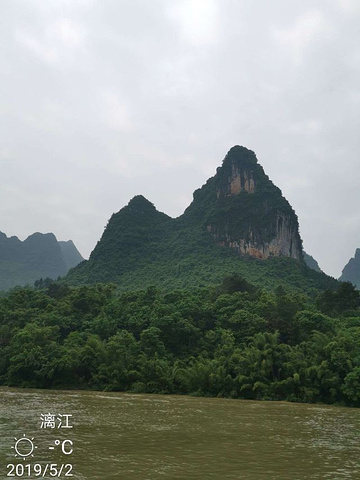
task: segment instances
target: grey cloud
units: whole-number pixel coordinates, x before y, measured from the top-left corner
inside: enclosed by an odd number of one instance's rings
[[[360,244],[359,201],[359,87],[360,53],[359,30],[360,10],[352,0],[297,1],[179,0],[131,1],[99,0],[79,1],[5,0],[2,4],[2,17],[0,65],[1,83],[0,192],[1,230],[23,238],[34,231],[53,231],[59,239],[72,238],[84,256],[88,255],[101,234],[109,216],[126,204],[133,195],[141,193],[154,202],[158,209],[174,216],[180,215],[191,199],[192,192],[214,173],[228,149],[235,144],[242,144],[255,151],[270,178],[279,186],[297,212],[306,250],[315,257],[326,272],[338,276],[342,267]]]

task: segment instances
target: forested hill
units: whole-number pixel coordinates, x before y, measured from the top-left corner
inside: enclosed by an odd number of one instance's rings
[[[306,291],[337,287],[338,282],[322,273],[314,271],[305,266],[297,216],[289,203],[283,196],[280,189],[271,182],[252,151],[237,145],[229,151],[214,177],[210,178],[203,187],[195,191],[193,201],[180,218],[174,219],[156,210],[153,204],[141,195],[136,196],[123,208],[111,217],[105,230],[89,259],[71,270],[64,281],[74,285],[102,282],[115,282],[122,291],[154,285],[165,289],[195,287],[217,284],[226,275],[239,273],[254,284],[272,289],[281,284]]]
[[[73,267],[83,259],[78,251],[72,241],[66,242],[58,242],[54,234],[50,233],[44,234],[38,232],[31,235],[23,241],[19,240],[16,236],[8,237],[4,233],[0,232],[0,290],[7,290],[15,286],[30,284],[31,286],[36,281],[42,278],[46,278],[55,279],[66,274],[70,267]]]

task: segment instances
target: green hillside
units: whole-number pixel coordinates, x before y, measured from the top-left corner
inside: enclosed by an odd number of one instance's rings
[[[337,287],[336,280],[307,268],[302,257],[302,243],[299,233],[297,216],[279,189],[267,177],[253,152],[243,147],[233,147],[224,159],[222,166],[218,168],[215,176],[209,179],[203,187],[195,191],[193,201],[180,218],[174,219],[156,210],[153,204],[140,195],[135,197],[123,208],[111,217],[101,239],[97,244],[89,259],[70,271],[64,281],[74,285],[108,282],[116,283],[121,291],[154,285],[166,289],[200,287],[218,284],[225,275],[239,274],[256,285],[272,290],[284,283],[290,288],[308,291]]]

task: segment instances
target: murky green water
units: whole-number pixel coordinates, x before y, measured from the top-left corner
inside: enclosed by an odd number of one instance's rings
[[[356,409],[313,405],[292,404],[279,402],[255,402],[174,396],[139,395],[93,392],[61,392],[0,389],[0,479],[17,478],[7,476],[9,463],[32,464],[73,464],[73,477],[64,477],[64,469],[60,478],[91,479],[157,480],[162,479],[277,479],[360,479],[360,411]],[[69,418],[72,429],[58,428],[41,428],[41,414],[72,414]],[[33,457],[20,458],[15,456],[14,443],[25,435],[36,447]],[[74,450],[71,455],[64,455],[56,441],[72,440]],[[23,442],[20,454],[28,453]],[[20,478],[38,478],[33,473],[30,477],[25,475]],[[64,450],[68,452],[71,445],[67,443]],[[47,472],[45,478],[52,478]]]

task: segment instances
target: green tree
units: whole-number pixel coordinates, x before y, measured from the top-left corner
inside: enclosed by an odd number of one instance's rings
[[[31,323],[17,331],[10,342],[10,360],[7,375],[7,381],[10,385],[38,387],[43,388],[52,386],[56,375],[56,365],[60,353],[60,349],[57,341],[59,329],[57,326],[48,326],[44,327]]]

